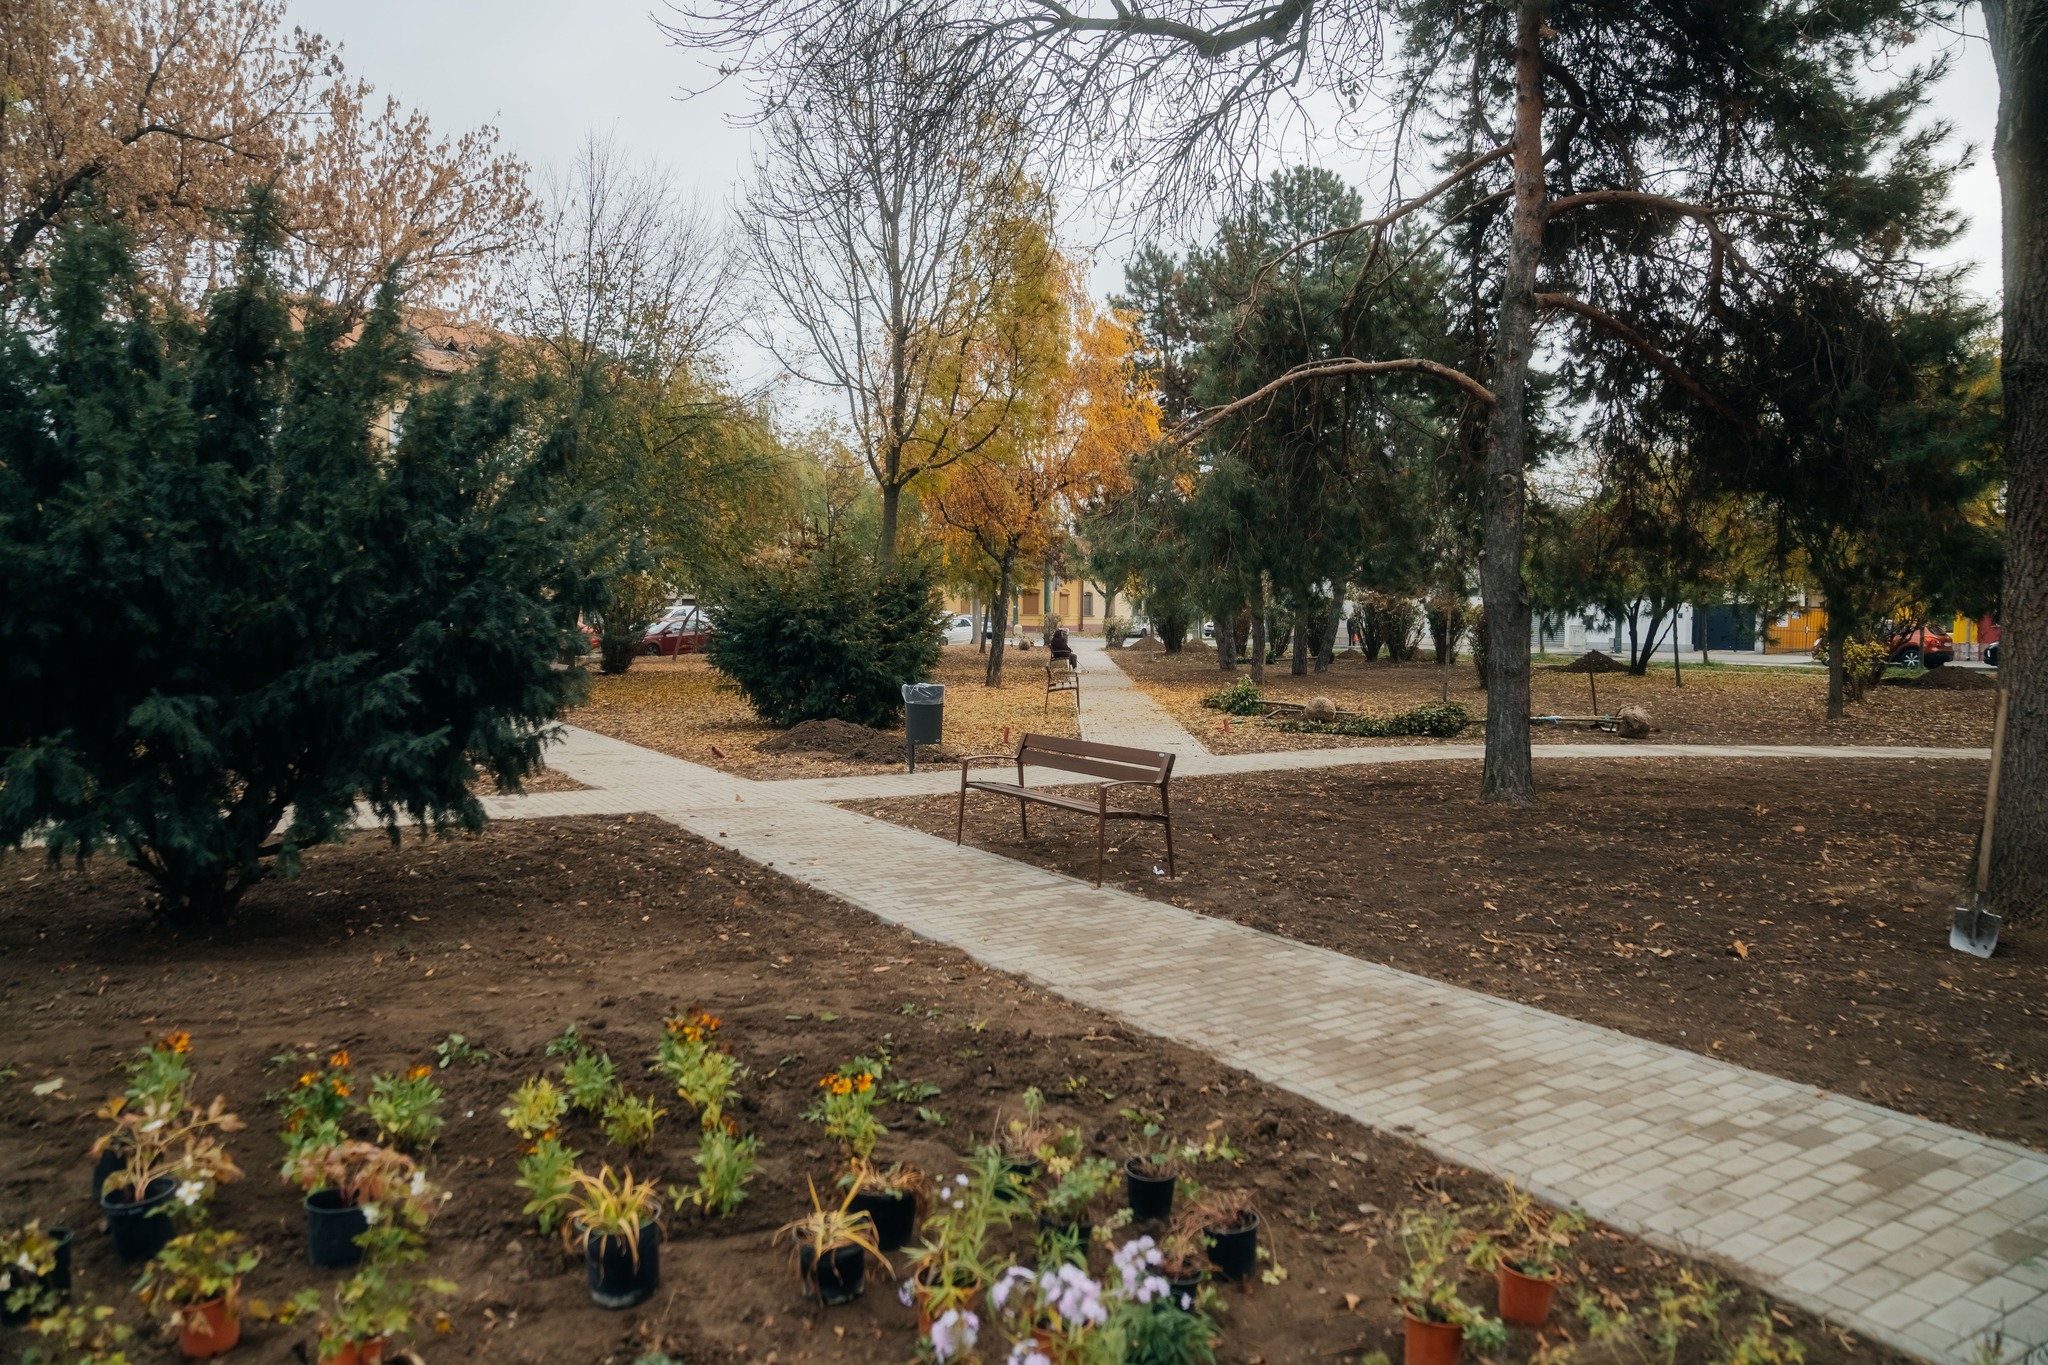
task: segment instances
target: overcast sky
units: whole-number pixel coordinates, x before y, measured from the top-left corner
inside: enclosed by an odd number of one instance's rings
[[[384,91],[424,110],[443,132],[489,123],[499,128],[509,149],[537,168],[565,166],[588,132],[609,133],[635,157],[665,162],[715,205],[727,202],[747,163],[749,134],[727,120],[745,107],[737,86],[685,101],[680,92],[709,83],[698,58],[665,42],[644,0],[361,0],[291,0],[291,21],[340,42],[350,69]],[[1998,282],[1998,191],[1988,157],[1996,110],[1996,81],[1974,10],[1969,38],[1942,40],[1956,54],[1955,69],[1938,93],[1934,113],[1956,125],[1958,139],[1978,145],[1977,164],[1957,182],[1957,204],[1973,221],[1957,253],[1979,263],[1971,282],[1981,293],[1996,293]],[[1120,262],[1105,258],[1094,272],[1099,288],[1120,281]],[[1919,58],[1929,45],[1925,40],[1906,55]]]

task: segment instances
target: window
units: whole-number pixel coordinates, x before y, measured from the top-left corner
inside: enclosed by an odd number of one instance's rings
[[[1093,617],[1095,613],[1094,593],[1085,589],[1082,594],[1082,601],[1081,616],[1083,620]]]

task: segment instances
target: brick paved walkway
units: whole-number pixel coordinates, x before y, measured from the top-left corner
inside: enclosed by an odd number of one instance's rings
[[[594,790],[492,800],[500,817],[647,811],[868,911],[1154,1034],[1187,1044],[1376,1128],[1401,1134],[1458,1163],[1516,1178],[1540,1194],[1676,1249],[1724,1263],[1732,1273],[1864,1334],[1938,1361],[1970,1362],[1988,1331],[2002,1329],[2011,1347],[2048,1340],[2048,1156],[1558,1016],[1083,882],[837,808],[831,801],[952,789],[956,772],[755,783],[572,729],[549,762]],[[1464,758],[1467,745],[1218,757],[1188,751],[1187,772]],[[1539,757],[1580,759],[1711,753],[1796,757],[1901,757],[1900,749],[1540,745]],[[1089,736],[1138,735],[1160,745],[1159,716],[1119,713],[1114,685],[1083,693]],[[1921,759],[1977,757],[1976,751],[1914,750]]]

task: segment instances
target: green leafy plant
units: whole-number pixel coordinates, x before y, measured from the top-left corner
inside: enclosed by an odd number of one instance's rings
[[[1750,1320],[1742,1336],[1714,1356],[1712,1365],[1804,1365],[1805,1349],[1797,1340],[1780,1336],[1769,1313],[1760,1310]]]
[[[575,1109],[592,1114],[600,1113],[611,1096],[617,1083],[615,1065],[604,1051],[584,1049],[578,1052],[563,1065],[563,1081],[571,1104]]]
[[[390,1072],[373,1077],[366,1109],[379,1130],[379,1140],[417,1149],[430,1146],[446,1122],[439,1112],[444,1095],[433,1079],[433,1068],[421,1063],[400,1076]]]
[[[78,1303],[62,1307],[34,1321],[29,1328],[39,1339],[24,1349],[20,1365],[132,1365],[124,1346],[133,1337],[132,1329],[115,1321],[115,1310],[107,1306]]]
[[[1561,1256],[1571,1248],[1587,1223],[1582,1211],[1553,1212],[1508,1180],[1502,1198],[1487,1209],[1488,1226],[1473,1237],[1466,1256],[1468,1266],[1488,1274],[1504,1264],[1522,1274],[1539,1279],[1555,1278],[1561,1268]]]
[[[679,1209],[687,1202],[725,1217],[730,1217],[747,1197],[746,1186],[755,1174],[759,1145],[758,1137],[741,1135],[728,1123],[704,1132],[699,1149],[691,1158],[699,1171],[696,1189],[687,1191],[671,1187],[670,1198]]]
[[[781,729],[812,719],[835,719],[884,729],[894,724],[902,711],[901,683],[929,678],[944,648],[935,572],[919,558],[906,558],[891,568],[877,568],[861,555],[817,555],[807,561],[751,563],[731,573],[720,585],[710,615],[716,627],[705,650],[711,665],[736,683],[760,718]]]
[[[1474,722],[1471,713],[1458,702],[1425,704],[1387,716],[1347,715],[1324,721],[1290,718],[1268,721],[1270,728],[1286,733],[1325,734],[1359,737],[1421,737],[1454,738]]]
[[[721,1125],[725,1107],[739,1081],[749,1073],[716,1039],[721,1020],[699,1009],[684,1017],[668,1019],[658,1047],[654,1067],[675,1087],[676,1093],[696,1111],[702,1128],[707,1132]]]
[[[1462,1299],[1454,1261],[1465,1230],[1460,1215],[1412,1208],[1405,1213],[1401,1225],[1401,1242],[1408,1261],[1408,1271],[1397,1284],[1393,1298],[1404,1314],[1419,1321],[1453,1324],[1463,1330],[1466,1340],[1479,1349],[1497,1349],[1507,1344],[1505,1326]]]
[[[839,1143],[849,1162],[867,1163],[885,1129],[874,1114],[882,1097],[877,1085],[876,1063],[864,1058],[844,1064],[818,1081],[821,1093],[815,1104],[802,1117],[821,1126],[827,1138]]]
[[[272,1059],[273,1066],[302,1067],[293,1086],[267,1096],[279,1107],[281,1135],[289,1157],[304,1148],[330,1146],[346,1138],[345,1124],[354,1108],[355,1085],[348,1051],[342,1049],[323,1055],[317,1052],[280,1054]]]
[[[1236,716],[1255,716],[1261,713],[1264,703],[1258,685],[1247,677],[1242,677],[1223,688],[1202,698],[1203,706]]]
[[[212,1331],[209,1318],[193,1309],[221,1300],[230,1316],[238,1311],[241,1284],[260,1261],[260,1253],[243,1245],[239,1233],[202,1225],[172,1238],[146,1267],[134,1290],[143,1305],[165,1311],[170,1331],[191,1330],[204,1334]]]
[[[1118,1163],[1109,1158],[1090,1158],[1069,1162],[1064,1170],[1054,1172],[1056,1178],[1040,1200],[1040,1209],[1048,1218],[1064,1222],[1078,1221],[1111,1186],[1119,1172]]]
[[[878,1246],[876,1230],[871,1215],[862,1211],[852,1211],[850,1205],[860,1188],[857,1183],[836,1207],[826,1208],[819,1200],[814,1182],[808,1187],[813,1208],[810,1213],[779,1228],[775,1240],[790,1242],[792,1266],[801,1282],[805,1280],[803,1251],[811,1252],[811,1285],[815,1288],[815,1275],[832,1254],[847,1247],[858,1247],[867,1256],[889,1269],[889,1262]]]
[[[587,1049],[577,1026],[571,1022],[562,1032],[544,1046],[544,1055],[551,1058],[562,1057],[573,1057]]]
[[[627,1151],[641,1151],[653,1146],[656,1121],[667,1112],[657,1107],[651,1098],[636,1096],[620,1087],[606,1102],[602,1112],[602,1132],[609,1143]]]
[[[488,1062],[493,1054],[487,1049],[471,1044],[463,1034],[452,1032],[436,1046],[437,1065],[444,1070],[455,1064],[480,1065]]]
[[[1649,1365],[1674,1365],[1685,1342],[1697,1333],[1719,1343],[1721,1311],[1731,1295],[1717,1281],[1681,1267],[1674,1283],[1653,1286],[1649,1305],[1633,1309],[1621,1302],[1604,1303],[1592,1294],[1581,1294],[1576,1305],[1590,1340],[1618,1354],[1625,1353]]]
[[[318,1290],[303,1290],[290,1301],[297,1314],[317,1314],[320,1322],[317,1355],[320,1361],[332,1360],[347,1348],[411,1332],[422,1316],[421,1300],[428,1294],[453,1295],[459,1291],[455,1283],[440,1277],[416,1277],[403,1272],[426,1259],[425,1241],[416,1229],[388,1220],[373,1226],[356,1240],[364,1249],[364,1260],[356,1273],[337,1287],[324,1304]]]
[[[498,1112],[506,1119],[508,1127],[524,1140],[531,1142],[554,1130],[567,1111],[568,1100],[549,1080],[543,1077],[530,1077],[517,1088],[510,1098],[510,1104]]]
[[[924,1225],[925,1239],[910,1260],[912,1292],[926,1317],[935,1319],[949,1310],[966,1310],[990,1281],[989,1236],[994,1229],[1007,1227],[1025,1204],[1024,1190],[1007,1152],[996,1143],[976,1146],[963,1173],[937,1183]]]
[[[549,1133],[534,1141],[519,1161],[515,1186],[525,1191],[529,1197],[521,1212],[534,1217],[543,1235],[551,1233],[560,1225],[567,1203],[575,1189],[576,1163],[580,1155]]]
[[[41,1317],[57,1306],[58,1294],[44,1283],[44,1279],[55,1271],[61,1244],[57,1237],[43,1230],[39,1220],[32,1220],[12,1232],[0,1236],[0,1305],[8,1314],[30,1319]]]

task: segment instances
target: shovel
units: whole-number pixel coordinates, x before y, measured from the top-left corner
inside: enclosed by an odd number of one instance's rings
[[[1954,909],[1950,940],[1951,948],[1983,958],[1991,958],[1998,941],[2003,917],[1987,912],[1984,905],[1988,887],[1995,815],[2009,696],[2008,690],[2000,688],[1997,695],[1989,784],[1980,845],[1975,893],[1971,905]]]

